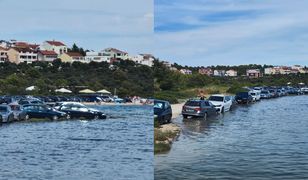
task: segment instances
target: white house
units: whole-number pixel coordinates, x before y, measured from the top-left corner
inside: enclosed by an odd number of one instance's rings
[[[109,61],[111,61],[113,59],[120,59],[125,60],[129,59],[128,53],[114,48],[107,48],[101,51],[103,57]]]
[[[228,76],[232,77],[236,77],[237,75],[237,71],[236,71],[232,69],[227,71],[226,71],[225,75]]]
[[[214,74],[212,75],[221,77],[225,76],[226,72],[225,70],[214,70]]]
[[[140,54],[135,56],[134,56],[130,58],[130,59],[136,63],[149,66],[153,66],[153,65],[155,58],[153,55],[149,54]]]
[[[38,61],[44,61],[51,62],[58,58],[58,54],[56,52],[52,51],[44,50],[40,50],[38,53]]]
[[[56,52],[58,55],[58,57],[63,54],[68,52],[67,47],[65,44],[59,41],[52,40],[54,41],[47,41],[43,42],[43,43],[40,47],[41,50],[45,50],[52,51]]]
[[[108,56],[102,56],[104,55],[100,52],[89,51],[91,52],[86,52],[86,55],[85,60],[89,62],[93,61],[96,62],[102,62],[104,61],[110,63],[110,58],[106,57]]]
[[[185,75],[192,74],[192,71],[188,69],[182,69],[179,71],[183,74],[187,74]]]

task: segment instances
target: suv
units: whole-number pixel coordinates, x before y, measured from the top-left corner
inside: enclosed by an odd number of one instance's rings
[[[208,100],[214,105],[218,112],[224,113],[225,112],[230,110],[232,106],[232,100],[231,96],[226,96],[222,94],[217,94],[215,95],[211,95]]]
[[[255,101],[259,101],[261,98],[261,91],[257,90],[253,90],[250,94],[252,97],[254,102]]]
[[[184,118],[188,118],[186,117],[190,116],[207,118],[207,116],[216,115],[217,113],[217,111],[215,107],[210,101],[206,100],[188,100],[184,105],[182,109],[182,114]]]
[[[253,100],[253,98],[250,94],[250,92],[240,92],[236,94],[235,99],[237,102],[237,103],[242,104],[240,103],[245,104],[243,103],[247,104],[252,102]]]

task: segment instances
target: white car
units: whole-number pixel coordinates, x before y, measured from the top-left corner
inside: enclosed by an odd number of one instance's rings
[[[232,105],[232,100],[231,96],[227,96],[222,94],[214,94],[216,95],[211,95],[208,100],[213,104],[218,112],[223,113],[230,110]]]
[[[254,90],[250,92],[251,97],[252,95],[253,101],[259,101],[261,98],[261,91],[259,90]]]

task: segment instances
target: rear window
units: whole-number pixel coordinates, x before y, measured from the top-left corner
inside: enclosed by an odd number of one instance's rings
[[[248,92],[241,92],[236,95],[240,96],[248,96]]]
[[[163,102],[159,102],[155,101],[154,104],[154,108],[161,109],[165,108],[164,107],[164,103]]]
[[[219,96],[210,96],[209,99],[211,101],[221,101],[222,102],[224,98]]]
[[[185,104],[185,105],[190,106],[200,106],[200,101],[187,101]]]

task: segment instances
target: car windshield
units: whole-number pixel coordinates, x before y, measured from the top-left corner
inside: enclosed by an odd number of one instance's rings
[[[1,106],[0,108],[0,112],[6,112],[7,111],[7,107]]]
[[[236,95],[240,96],[248,96],[248,92],[241,92]]]
[[[251,93],[252,96],[253,94],[253,96],[257,94],[255,93]]]
[[[209,99],[211,101],[221,101],[222,102],[224,98],[220,96],[210,96]]]
[[[154,108],[159,109],[163,109],[164,105],[164,103],[160,102],[155,102],[154,107]]]
[[[187,106],[200,106],[200,101],[188,101],[184,104]]]

